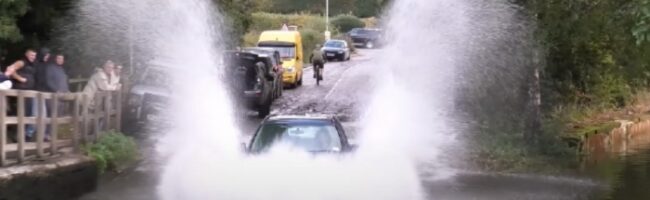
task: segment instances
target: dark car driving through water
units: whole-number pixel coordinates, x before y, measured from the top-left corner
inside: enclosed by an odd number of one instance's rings
[[[252,138],[249,144],[243,147],[246,152],[252,154],[258,154],[266,152],[278,145],[284,144],[295,149],[315,154],[330,153],[334,154],[351,152],[355,150],[356,146],[351,144],[341,124],[335,117],[322,115],[317,116],[299,115],[289,115],[285,116],[271,116],[266,118],[261,124]]]

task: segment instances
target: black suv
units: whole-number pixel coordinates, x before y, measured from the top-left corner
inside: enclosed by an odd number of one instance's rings
[[[168,99],[171,93],[168,85],[171,79],[165,64],[152,62],[149,67],[145,68],[142,72],[139,72],[140,76],[136,77],[135,81],[129,92],[126,112],[124,112],[125,125],[130,128],[138,128],[139,124],[148,122],[160,117],[160,111],[167,107]]]
[[[352,40],[355,46],[359,46],[370,49],[375,48],[381,45],[382,39],[382,31],[378,29],[359,28],[355,28],[346,34],[348,34],[348,35]]]
[[[282,70],[280,58],[278,52],[271,49],[259,48],[248,48],[238,51],[230,51],[226,52],[224,59],[228,81],[229,88],[237,102],[250,108],[257,110],[259,117],[265,117],[270,113],[271,105],[273,101],[282,95]]]

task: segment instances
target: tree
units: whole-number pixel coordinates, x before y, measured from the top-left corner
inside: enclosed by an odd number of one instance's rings
[[[363,17],[361,18],[376,16],[380,14],[380,12],[383,0],[356,0],[355,3],[355,9],[354,14],[359,17]]]
[[[632,30],[632,34],[636,37],[637,45],[641,45],[642,43],[650,41],[650,0],[639,0],[637,2],[638,6],[635,6],[634,14],[637,21],[635,25]]]
[[[0,45],[4,45],[3,41],[14,42],[20,41],[22,38],[19,27],[17,25],[17,21],[18,17],[22,16],[28,11],[29,7],[29,0],[0,0]]]
[[[235,46],[239,44],[244,35],[248,29],[252,16],[249,8],[255,6],[255,3],[248,0],[214,0],[215,4],[217,5],[221,12],[226,18],[224,27],[226,27],[224,31],[227,37],[238,38],[238,40],[230,40],[229,46]]]
[[[331,24],[338,28],[339,32],[345,33],[353,29],[354,28],[361,28],[365,26],[365,24],[362,20],[357,17],[350,15],[340,15],[336,17],[331,21]]]

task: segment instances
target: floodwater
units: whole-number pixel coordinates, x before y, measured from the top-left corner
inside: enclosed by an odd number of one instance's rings
[[[599,199],[615,200],[622,199],[637,199],[641,200],[650,199],[650,144],[646,144],[645,148],[637,150],[639,152],[629,155],[615,155],[591,161],[585,161],[582,171],[596,179],[602,181],[607,184],[606,189],[599,194]]]
[[[650,180],[650,150],[639,150],[637,154],[625,156],[611,156],[607,158],[588,159],[572,174],[553,176],[529,174],[510,174],[490,173],[459,169],[446,178],[430,177],[422,173],[420,179],[423,191],[427,194],[427,199],[471,200],[502,200],[537,199],[541,200],[554,199],[579,200],[615,200],[619,199],[642,200],[650,199],[650,191],[646,188]],[[329,63],[328,68],[325,72],[329,80],[317,87],[312,79],[307,79],[304,86],[293,90],[287,90],[285,94],[274,106],[273,113],[292,112],[354,112],[354,102],[343,103],[342,99],[363,90],[365,77],[372,66],[362,65],[363,62],[369,62],[376,52],[362,50],[361,55],[353,57],[352,61],[345,63]],[[161,166],[166,161],[152,156],[132,169],[113,177],[106,177],[100,182],[98,190],[81,198],[83,200],[123,199],[146,200],[160,199],[157,194],[157,186],[160,181]],[[143,137],[145,154],[156,154],[152,147],[156,142],[156,129],[149,132],[140,133]],[[245,132],[252,132],[260,121],[254,117],[244,117],[239,127]],[[329,94],[329,98],[323,101],[322,97]],[[307,75],[311,75],[311,70],[307,70]],[[249,192],[254,192],[255,188],[250,188]],[[427,171],[432,169],[422,169]]]

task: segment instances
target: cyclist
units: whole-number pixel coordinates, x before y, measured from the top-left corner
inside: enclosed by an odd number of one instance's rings
[[[310,61],[312,64],[314,68],[314,78],[318,80],[319,81],[323,80],[323,76],[324,62],[323,54],[321,50],[321,45],[317,44],[310,57]]]

